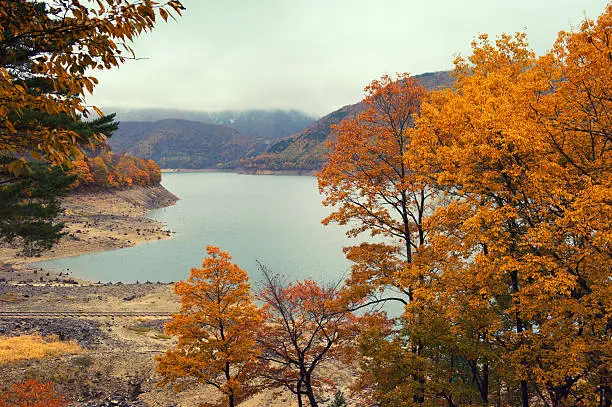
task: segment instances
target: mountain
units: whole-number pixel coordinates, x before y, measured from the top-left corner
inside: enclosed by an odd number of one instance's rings
[[[181,168],[190,169],[213,168],[241,169],[248,172],[255,172],[271,170],[286,170],[309,171],[320,169],[324,163],[327,151],[326,142],[332,133],[332,126],[347,118],[355,117],[364,109],[362,102],[345,106],[317,120],[298,111],[264,110],[205,112],[165,109],[104,109],[108,112],[116,111],[119,128],[109,140],[110,147],[116,152],[126,152],[130,154],[155,160],[163,168]],[[451,86],[452,82],[449,71],[422,74],[416,76],[427,89]]]
[[[166,119],[153,122],[144,122],[124,121],[119,123],[119,128],[108,141],[113,151],[118,152],[126,152],[130,154],[155,160],[163,168],[186,168],[190,169],[213,168],[233,168],[242,158],[252,156],[265,151],[267,144],[226,126],[179,119]]]
[[[311,171],[320,169],[325,163],[328,150],[326,143],[332,133],[332,125],[339,123],[343,120],[357,116],[364,109],[364,105],[360,102],[355,104],[345,106],[327,115],[313,123],[300,133],[272,144],[265,152],[255,157],[242,160],[243,171],[254,172],[284,170]],[[454,81],[449,71],[439,71],[414,76],[429,90],[452,86]]]
[[[229,127],[248,137],[256,139],[262,142],[271,142],[300,132],[317,119],[295,110],[262,110],[228,111],[209,112],[168,109],[136,109],[105,107],[104,112],[116,112],[116,120],[120,121],[141,122],[149,122],[167,119],[180,119],[211,124],[221,125]]]
[[[298,134],[273,144],[263,153],[255,157],[244,159],[241,164],[245,172],[258,172],[264,170],[296,170],[307,171],[320,169],[325,162],[325,155],[327,151],[326,142],[332,131],[332,125],[339,123],[346,118],[356,117],[363,109],[362,102],[345,106],[321,118]]]

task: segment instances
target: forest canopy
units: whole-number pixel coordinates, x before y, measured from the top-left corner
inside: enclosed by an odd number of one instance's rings
[[[576,32],[561,32],[551,50],[540,58],[529,48],[525,34],[503,35],[494,40],[482,34],[472,44],[472,55],[455,59],[455,87],[426,94],[406,75],[374,81],[366,90],[366,109],[359,115],[336,126],[329,162],[318,175],[325,202],[334,212],[323,221],[350,226],[349,235],[384,235],[383,243],[365,243],[344,249],[353,266],[343,294],[345,304],[352,309],[393,300],[405,305],[400,320],[363,323],[360,338],[362,377],[359,387],[374,405],[390,406],[411,405],[610,405],[610,320],[612,256],[612,54],[612,5],[595,21],[586,19]]]
[[[529,47],[525,33],[505,34],[493,40],[483,33],[472,44],[472,54],[455,60],[454,88],[428,91],[408,74],[381,77],[366,87],[361,111],[334,127],[328,163],[318,175],[319,189],[332,213],[322,221],[346,226],[348,237],[363,237],[365,242],[343,249],[352,266],[344,286],[324,287],[310,280],[289,284],[263,267],[263,289],[259,293],[264,321],[240,334],[261,330],[248,363],[233,371],[244,373],[245,385],[284,387],[293,393],[299,405],[321,406],[336,385],[317,367],[331,361],[355,361],[358,367],[349,398],[357,405],[389,407],[410,406],[610,406],[612,275],[612,3],[596,21],[586,20],[575,32],[560,32],[550,52],[538,57]],[[219,287],[196,295],[197,286],[179,282],[175,287],[201,315],[196,324],[186,304],[178,315],[168,329],[197,344],[193,349],[174,349],[160,359],[160,370],[173,372],[172,378],[199,377],[223,355],[226,380],[231,380],[232,352],[214,352],[214,357],[202,358],[203,345],[224,345],[214,333],[194,334],[194,329],[222,326],[209,321],[221,304],[212,294],[227,292]],[[394,319],[381,310],[390,300],[402,305],[402,315]],[[240,272],[238,281],[223,280],[245,290],[246,274]],[[227,305],[222,309],[242,318],[239,306]],[[230,391],[218,405],[233,405]],[[208,312],[209,302],[218,307]]]

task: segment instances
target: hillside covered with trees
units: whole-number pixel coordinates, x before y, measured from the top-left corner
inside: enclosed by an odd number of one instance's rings
[[[185,270],[186,280],[174,283],[174,297],[165,297],[169,284],[37,284],[45,280],[35,268],[36,283],[0,284],[3,319],[0,329],[0,406],[39,407],[150,405],[195,405],[237,407],[243,402],[258,405],[400,407],[520,406],[525,407],[611,407],[612,399],[612,1],[595,21],[587,18],[575,30],[559,32],[551,48],[540,57],[529,47],[525,33],[503,34],[494,39],[482,33],[473,41],[471,54],[455,59],[454,83],[429,85],[408,74],[386,75],[370,82],[360,103],[334,113],[307,133],[312,147],[325,143],[330,152],[325,162],[302,158],[306,148],[292,155],[292,165],[323,164],[316,181],[328,212],[322,223],[343,226],[356,243],[343,248],[351,269],[344,281],[327,284],[307,278],[291,282],[259,263],[261,281],[252,287],[247,274],[220,248],[209,244],[201,266]],[[58,200],[45,198],[76,178],[85,188],[90,180],[108,187],[158,182],[160,168],[150,160],[106,152],[86,158],[83,149],[105,146],[106,132],[92,130],[81,118],[89,115],[83,98],[98,82],[84,72],[120,65],[133,38],[184,9],[180,1],[134,3],[124,0],[34,2],[23,0],[0,0],[0,193],[0,233],[10,236],[20,225],[24,240],[44,228],[28,219],[33,214],[48,222]],[[185,154],[188,143],[171,144],[180,136],[163,127],[159,135],[173,155]],[[200,132],[217,125],[185,123],[190,142],[201,148]],[[399,305],[399,316],[388,312],[388,304]],[[275,148],[280,155],[297,141]],[[146,231],[138,227],[131,232],[138,237]],[[265,391],[271,399],[256,399]]]
[[[114,151],[127,153],[155,160],[163,168],[208,169],[214,168],[233,169],[249,172],[272,170],[287,170],[310,171],[320,169],[326,161],[326,155],[329,151],[327,144],[332,134],[332,127],[344,120],[355,116],[363,110],[362,102],[345,106],[315,121],[302,113],[290,111],[201,112],[195,112],[166,109],[119,109],[118,116],[120,120],[119,129],[108,142]],[[453,81],[448,71],[421,74],[415,77],[428,89],[450,87]],[[141,120],[160,117],[165,119],[155,121]],[[137,119],[127,120],[121,118]]]
[[[166,119],[161,121],[151,122],[120,122],[118,131],[109,140],[109,144],[114,151],[127,153],[155,160],[164,168],[184,168],[191,169],[214,168],[231,168],[242,158],[265,150],[266,146],[264,142],[248,137],[229,127],[179,119]]]
[[[155,160],[164,168],[204,169],[209,168],[237,168],[240,164],[240,160],[257,155],[265,151],[273,143],[279,139],[298,132],[315,120],[299,112],[291,111],[267,111],[259,110],[239,112],[196,112],[158,109],[124,110],[119,109],[120,124],[118,130],[108,142],[114,151],[127,153]],[[160,118],[164,119],[153,121],[142,121],[143,118]],[[125,118],[139,119],[139,121],[125,120]]]
[[[255,157],[243,159],[241,163],[242,169],[248,172],[254,172],[270,170],[274,171],[295,170],[308,172],[321,169],[327,160],[326,155],[331,151],[327,143],[332,140],[333,126],[337,125],[343,120],[355,117],[364,109],[363,102],[345,106],[325,116],[309,126],[300,133],[274,143],[263,153]],[[441,71],[422,74],[415,76],[426,89],[446,88],[452,86],[453,80],[448,71]]]
[[[111,151],[103,151],[93,156],[84,155],[79,159],[72,161],[71,168],[67,173],[75,176],[75,180],[70,186],[71,189],[97,189],[120,188],[128,188],[134,186],[146,186],[159,185],[161,178],[161,170],[159,165],[155,161],[133,156],[128,154],[115,154]]]
[[[295,110],[256,110],[258,109],[239,111],[196,111],[169,109],[131,109],[119,107],[106,107],[105,111],[117,112],[117,119],[122,122],[154,122],[167,119],[178,119],[216,125],[227,126],[252,139],[259,140],[274,140],[286,137],[300,132],[306,127],[314,122],[316,118]]]

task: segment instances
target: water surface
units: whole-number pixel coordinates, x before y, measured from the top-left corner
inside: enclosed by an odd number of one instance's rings
[[[310,277],[320,281],[335,281],[347,277],[349,266],[342,253],[342,247],[351,243],[338,226],[323,226],[320,222],[330,211],[321,205],[315,178],[304,176],[262,176],[204,172],[200,173],[163,173],[162,185],[180,198],[176,205],[151,211],[147,216],[166,224],[168,229],[177,232],[173,239],[145,243],[133,247],[37,263],[41,267],[61,271],[69,269],[72,275],[90,280],[106,282],[162,281],[167,282],[188,278],[190,267],[199,266],[204,258],[206,245],[217,245],[232,255],[235,262],[245,269],[256,282],[260,278],[256,263],[257,259],[274,271],[285,275],[292,280]]]

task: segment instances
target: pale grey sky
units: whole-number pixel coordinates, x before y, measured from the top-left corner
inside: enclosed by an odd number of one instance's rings
[[[320,116],[362,98],[364,85],[385,73],[406,72],[413,74],[452,69],[452,61],[457,54],[469,55],[471,42],[479,33],[486,32],[493,36],[506,32],[526,31],[532,48],[540,55],[550,48],[558,31],[578,26],[585,16],[595,18],[603,12],[608,0],[279,0],[181,0],[187,9],[177,22],[161,23],[151,32],[138,38],[133,47],[137,55],[146,59],[128,62],[117,69],[93,74],[101,81],[89,102],[99,106],[161,108],[194,110],[293,109]]]

